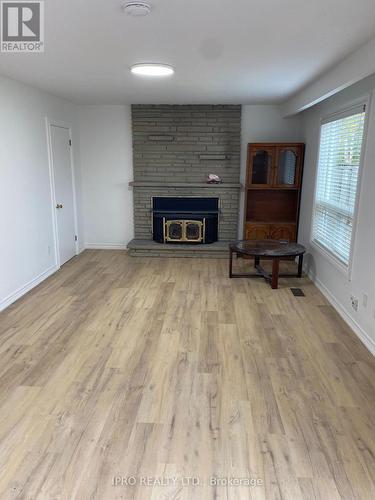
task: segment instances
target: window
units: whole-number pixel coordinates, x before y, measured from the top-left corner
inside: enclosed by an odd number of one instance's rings
[[[313,218],[313,240],[328,251],[346,267],[349,267],[354,216],[356,203],[362,146],[364,134],[365,112],[365,106],[361,105],[322,121],[318,167]]]

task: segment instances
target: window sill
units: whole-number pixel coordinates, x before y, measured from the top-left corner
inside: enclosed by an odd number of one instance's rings
[[[350,281],[351,273],[351,263],[350,261],[348,267],[340,261],[337,257],[327,249],[314,240],[310,241],[312,247],[316,250],[325,258],[342,274]]]

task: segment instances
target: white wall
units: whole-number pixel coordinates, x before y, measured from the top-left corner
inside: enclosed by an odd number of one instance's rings
[[[77,140],[77,132],[75,126],[75,107],[66,101],[17,82],[6,78],[0,78],[0,137],[1,141],[0,154],[0,311],[56,269],[56,257],[54,251],[54,244],[46,127],[46,117],[71,123],[73,131],[73,147],[77,170],[79,170],[78,152],[76,148]],[[77,174],[76,185],[79,196],[80,190],[80,176]]]
[[[297,116],[289,118],[283,118],[279,107],[275,105],[242,105],[242,111],[241,134],[241,171],[240,178],[243,185],[245,185],[247,153],[247,144],[254,142],[303,142],[304,135],[301,116]],[[241,192],[240,204],[239,237],[242,238],[243,230],[244,202],[244,192]]]
[[[85,223],[84,238],[86,248],[125,248],[127,243],[133,238],[133,210],[132,191],[127,184],[133,179],[132,154],[131,110],[130,105],[103,106],[87,105],[79,107],[80,149],[82,180],[83,214]]]
[[[375,38],[373,38],[334,66],[330,68],[318,78],[305,87],[281,106],[283,116],[289,116],[309,108],[328,98],[373,74],[375,70],[375,60],[374,56],[375,46]]]
[[[308,267],[317,284],[369,348],[375,355],[375,272],[372,262],[375,246],[374,216],[375,212],[375,102],[372,102],[369,113],[369,123],[361,187],[358,220],[354,249],[351,279],[340,271],[318,250],[310,244],[311,221],[319,140],[320,118],[341,109],[354,100],[374,94],[375,84],[375,76],[368,78],[309,110],[303,113],[304,125],[306,137],[306,151],[299,235],[300,242],[308,247]],[[356,313],[351,306],[350,298],[353,293],[359,300],[359,308]],[[363,294],[368,294],[368,301],[367,308],[363,306]]]

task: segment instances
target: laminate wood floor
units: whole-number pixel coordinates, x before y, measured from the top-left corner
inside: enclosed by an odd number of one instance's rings
[[[133,258],[120,251],[86,251],[0,315],[0,499],[23,499],[246,500],[375,499],[375,360],[308,279],[280,279],[280,290],[273,291],[263,280],[227,279],[227,260]],[[302,286],[306,297],[293,297],[290,286]]]

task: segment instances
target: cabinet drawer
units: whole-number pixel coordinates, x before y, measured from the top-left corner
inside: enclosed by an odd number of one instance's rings
[[[257,240],[268,239],[270,234],[270,225],[268,224],[262,224],[246,223],[245,230],[245,239],[248,240]]]
[[[276,240],[287,240],[292,242],[296,241],[296,224],[270,224],[269,238]]]

